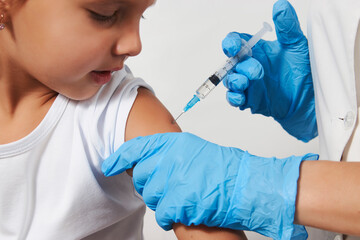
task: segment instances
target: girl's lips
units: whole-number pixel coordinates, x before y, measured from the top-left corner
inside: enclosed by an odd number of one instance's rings
[[[112,72],[121,70],[123,67],[119,67],[115,68],[110,70]]]
[[[93,78],[95,82],[96,83],[100,85],[102,85],[108,83],[111,79],[111,72],[113,71],[93,71],[92,70],[91,75]]]

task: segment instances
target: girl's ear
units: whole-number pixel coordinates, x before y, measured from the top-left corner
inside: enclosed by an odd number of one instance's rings
[[[0,31],[4,29],[5,29],[6,25],[5,24],[7,21],[6,16],[9,8],[7,2],[4,1],[6,0],[0,0]]]
[[[9,11],[10,7],[10,5],[8,1],[9,0],[0,0],[0,13],[4,14]]]
[[[0,13],[0,31],[4,29],[5,27],[4,18],[4,14],[2,13]]]
[[[9,18],[12,12],[16,11],[16,9],[22,6],[27,0],[0,0],[0,13],[4,13],[5,16],[7,16],[7,20],[9,20]]]
[[[10,5],[8,1],[9,0],[0,0],[0,22],[2,23],[6,23],[7,19],[8,21],[7,16],[10,9]]]
[[[7,27],[11,26],[11,16],[13,12],[14,12],[24,4],[26,0],[0,0],[0,23],[2,26],[2,28],[4,28],[6,24]]]

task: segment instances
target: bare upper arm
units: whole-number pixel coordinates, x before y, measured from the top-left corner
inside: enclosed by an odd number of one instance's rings
[[[243,231],[234,230],[222,228],[209,227],[203,226],[205,225],[195,226],[190,226],[190,227],[180,224],[174,224],[173,228],[178,239],[184,240],[189,239],[193,239],[220,240],[222,239],[227,240],[246,240],[247,238]]]
[[[137,97],[129,114],[125,132],[125,142],[135,137],[167,132],[181,132],[180,128],[174,120],[172,116],[162,103],[158,100],[152,92],[144,88],[139,88]],[[230,240],[246,239],[242,232],[225,229],[211,228],[203,226],[195,226],[187,227],[181,224],[174,224],[174,231],[178,238],[182,240],[191,239],[197,239],[199,240],[204,239],[209,240],[214,239],[219,240],[223,239]],[[129,175],[132,175],[132,171],[128,171]]]
[[[126,127],[125,136],[125,142],[133,138],[140,136],[150,135],[158,133],[171,132],[180,132],[181,130],[169,112],[165,107],[156,97],[150,90],[143,88],[138,88],[138,95],[134,103],[129,115]]]

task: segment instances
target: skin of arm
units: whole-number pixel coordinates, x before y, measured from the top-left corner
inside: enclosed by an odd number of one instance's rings
[[[344,162],[322,161],[304,161],[301,166],[300,173],[300,177],[298,183],[298,191],[295,218],[296,223],[309,226],[350,235],[360,236],[360,162]]]
[[[174,120],[172,116],[162,104],[154,95],[152,92],[144,88],[139,88],[137,97],[130,112],[127,122],[125,136],[125,142],[136,137],[168,132],[181,132],[180,128]],[[242,231],[236,231],[227,229],[211,228],[204,226],[186,226],[176,223],[173,227],[177,238],[181,240],[194,239],[219,240],[223,239],[230,240],[238,240],[247,239],[245,235]],[[128,174],[132,176],[132,170],[128,170]]]

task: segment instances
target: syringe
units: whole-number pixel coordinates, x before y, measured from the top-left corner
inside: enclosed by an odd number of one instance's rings
[[[241,49],[238,54],[233,57],[227,59],[224,65],[212,75],[196,90],[196,94],[193,97],[187,104],[182,111],[175,120],[176,122],[180,117],[180,116],[186,112],[202,99],[205,99],[208,94],[218,85],[232,68],[240,61],[246,56],[252,56],[252,48],[262,37],[267,31],[272,32],[272,27],[266,22],[263,23],[263,28],[258,32],[247,42],[242,39],[242,44]]]

